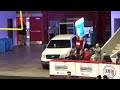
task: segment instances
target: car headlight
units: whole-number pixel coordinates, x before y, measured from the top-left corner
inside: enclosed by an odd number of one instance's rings
[[[42,55],[42,58],[45,58],[46,56],[47,55]]]

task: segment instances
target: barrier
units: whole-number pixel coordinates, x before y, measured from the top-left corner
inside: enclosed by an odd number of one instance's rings
[[[71,72],[71,76],[80,77],[85,77],[94,78],[99,75],[104,76],[102,75],[107,75],[109,79],[120,79],[120,64],[110,63],[102,63],[93,61],[77,60],[53,60],[51,61],[50,62],[50,76],[53,75],[59,76],[60,75],[67,75],[67,71],[70,71]]]

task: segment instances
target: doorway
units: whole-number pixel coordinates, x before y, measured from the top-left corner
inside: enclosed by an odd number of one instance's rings
[[[43,25],[43,18],[41,17],[30,17],[30,43],[33,44],[43,44],[44,42],[44,38]]]
[[[20,24],[20,17],[17,17],[16,20],[16,26],[17,28]],[[18,31],[17,32],[17,43],[19,46],[20,42],[20,37]],[[22,18],[25,25],[26,25],[26,17],[24,17]]]
[[[114,19],[114,33],[117,31],[120,26],[120,19],[118,18],[119,19]]]
[[[13,19],[8,19],[7,23],[8,21],[8,28],[13,28]],[[12,38],[12,42],[13,40],[13,30],[8,30],[8,38]]]

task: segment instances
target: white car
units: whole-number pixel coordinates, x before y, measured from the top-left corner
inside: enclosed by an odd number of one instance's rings
[[[49,66],[49,62],[50,60],[61,59],[61,58],[64,59],[66,57],[68,57],[72,49],[73,51],[76,47],[76,36],[72,34],[61,34],[63,35],[58,35],[52,38],[47,45],[47,46],[43,52],[42,53],[41,61],[42,63],[42,67],[45,68],[47,67],[45,66]]]

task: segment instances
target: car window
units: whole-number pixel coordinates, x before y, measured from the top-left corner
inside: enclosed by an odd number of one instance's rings
[[[48,48],[70,48],[71,46],[70,40],[51,40],[47,47]]]

